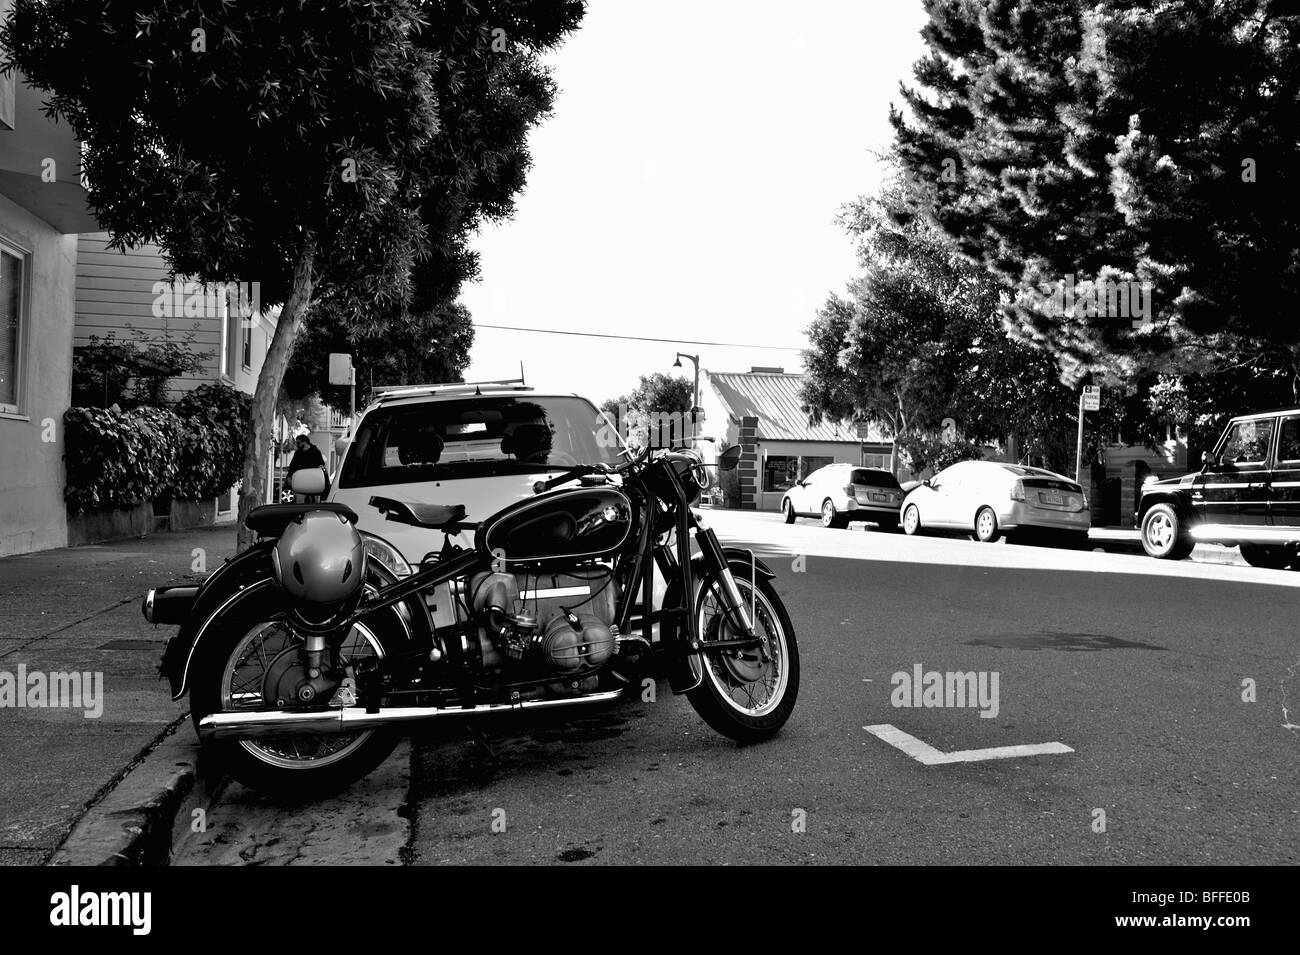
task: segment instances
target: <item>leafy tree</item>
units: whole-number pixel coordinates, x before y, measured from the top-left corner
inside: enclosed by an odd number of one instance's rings
[[[637,387],[630,393],[604,402],[601,407],[632,445],[643,447],[651,440],[658,447],[681,441],[693,425],[690,418],[694,397],[694,384],[682,377],[656,372],[649,375],[640,376]]]
[[[412,301],[412,269],[444,248],[448,240],[424,208],[450,185],[437,175],[441,111],[472,111],[485,105],[466,95],[459,102],[439,101],[438,87],[457,89],[462,70],[473,83],[473,65],[442,54],[460,42],[493,44],[493,29],[506,31],[504,49],[542,50],[576,24],[581,5],[499,1],[453,7],[430,0],[305,0],[293,5],[205,3],[200,0],[134,0],[128,3],[87,0],[16,0],[0,39],[6,62],[47,94],[47,113],[67,120],[85,147],[83,166],[90,184],[88,201],[117,249],[156,242],[175,273],[204,281],[259,281],[263,304],[283,306],[254,394],[240,505],[241,543],[251,538],[242,525],[263,488],[276,399],[295,338],[312,309],[333,310],[358,328],[375,330]],[[465,156],[469,181],[496,159],[475,153]]]
[[[1067,467],[1064,433],[1071,425],[1072,393],[1062,385],[1050,355],[1007,336],[1000,317],[1000,290],[994,278],[953,251],[943,236],[912,212],[906,184],[896,178],[876,197],[861,199],[847,207],[842,220],[856,240],[864,274],[849,285],[847,299],[832,295],[808,331],[812,347],[805,355],[804,402],[814,416],[860,419],[882,426],[894,439],[891,467],[905,454],[914,473],[937,461],[965,453],[941,435],[945,420],[951,418],[964,442],[1016,439],[1021,451],[1060,468]]]
[[[351,398],[349,387],[328,385],[328,355],[333,352],[351,353],[357,380],[357,408],[365,407],[373,385],[434,383],[462,381],[464,370],[468,366],[474,331],[469,311],[457,303],[416,314],[406,311],[381,330],[362,333],[332,319],[338,317],[327,312],[309,322],[295,348],[283,382],[283,394],[294,401],[315,393],[334,408],[348,409]]]
[[[961,252],[993,272],[1010,295],[1007,314],[1020,335],[1048,344],[1074,380],[1092,370],[1128,381],[1143,370],[1213,375],[1216,356],[1254,354],[1253,369],[1269,378],[1282,370],[1300,390],[1300,326],[1294,319],[1300,301],[1300,139],[1300,9],[1276,0],[1123,0],[1102,5],[1065,0],[926,0],[928,54],[914,67],[915,84],[901,90],[907,110],[892,113],[901,158],[928,217]],[[1132,283],[1142,306],[1141,283],[1149,283],[1149,315],[1107,300],[1104,308],[1085,294],[1068,305],[1058,291],[1070,280],[1084,293],[1096,282]]]

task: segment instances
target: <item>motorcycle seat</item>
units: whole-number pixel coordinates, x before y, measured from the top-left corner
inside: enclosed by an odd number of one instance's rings
[[[285,503],[261,505],[253,509],[245,521],[245,527],[262,537],[279,537],[283,532],[285,527],[300,515],[312,511],[322,510],[342,515],[349,523],[356,524],[359,516],[348,506],[340,503],[321,503],[291,504]]]
[[[466,508],[464,504],[447,505],[402,501],[390,498],[374,496],[370,498],[370,505],[386,515],[388,520],[431,529],[450,530],[459,530],[466,515]]]

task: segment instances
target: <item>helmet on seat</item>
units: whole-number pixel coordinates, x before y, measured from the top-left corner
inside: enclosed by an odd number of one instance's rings
[[[285,592],[304,602],[316,604],[341,603],[356,595],[363,586],[366,573],[366,556],[360,534],[344,515],[327,510],[311,510],[303,513],[287,525],[276,543],[272,556],[275,579]]]

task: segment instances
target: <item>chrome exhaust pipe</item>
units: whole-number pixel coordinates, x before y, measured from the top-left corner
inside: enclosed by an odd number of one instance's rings
[[[468,708],[456,707],[390,707],[371,714],[362,707],[346,707],[323,711],[259,711],[214,713],[199,719],[198,734],[202,741],[212,741],[267,738],[295,734],[333,735],[348,734],[406,723],[411,723],[443,717],[471,717],[495,713],[507,713],[610,702],[623,696],[623,688],[570,699],[527,700],[511,704],[486,704]]]

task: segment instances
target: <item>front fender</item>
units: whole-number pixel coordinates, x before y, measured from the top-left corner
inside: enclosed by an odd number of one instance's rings
[[[669,668],[670,685],[674,693],[681,694],[688,692],[699,686],[703,678],[703,672],[699,656],[695,654],[683,654],[679,661],[675,661]],[[723,553],[733,574],[749,578],[751,571],[750,553],[744,549],[723,546]],[[664,595],[663,608],[679,606],[685,607],[687,613],[694,613],[698,596],[693,596],[689,602],[682,601],[680,580],[673,579],[668,585]],[[661,639],[666,647],[682,639],[683,628],[678,616],[666,613],[661,626]],[[692,561],[693,575],[698,590],[706,578],[708,572],[702,557],[697,557]],[[762,561],[755,556],[753,563],[753,572],[761,579],[774,579],[775,573]]]

